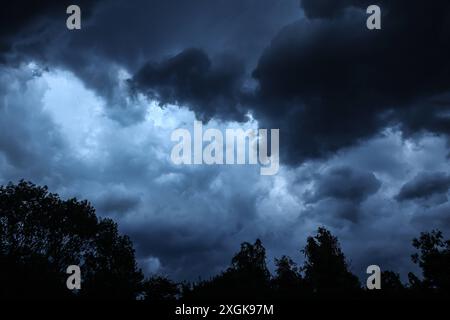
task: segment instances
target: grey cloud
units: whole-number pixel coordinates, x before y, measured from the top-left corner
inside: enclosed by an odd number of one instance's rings
[[[131,86],[143,92],[149,97],[158,101],[162,104],[168,103],[187,106],[194,111],[199,119],[207,121],[216,116],[222,119],[236,119],[241,121],[245,120],[245,112],[239,104],[244,72],[244,66],[233,58],[227,57],[214,61],[214,65],[204,51],[196,49],[188,49],[161,63],[149,62],[130,80]]]
[[[424,228],[424,226],[427,226],[427,230],[437,229],[446,231],[450,229],[450,202],[445,202],[438,205],[425,209],[422,207],[416,211],[411,223],[420,228]]]
[[[339,228],[343,228],[350,223],[359,223],[360,219],[361,211],[358,203],[345,199],[327,198],[317,202],[308,212],[308,214],[311,218],[316,219],[321,221],[326,225],[335,227]]]
[[[448,172],[448,148],[442,142],[442,136],[448,133],[448,18],[447,2],[437,1],[418,6],[416,1],[381,2],[382,7],[387,9],[382,32],[370,35],[359,27],[365,25],[365,14],[354,2],[304,1],[303,6],[311,20],[304,19],[297,0],[199,1],[163,1],[103,2],[95,6],[79,33],[65,30],[57,9],[57,16],[37,10],[30,22],[0,36],[6,45],[2,49],[3,62],[15,67],[0,72],[0,123],[3,133],[0,137],[0,180],[4,183],[22,178],[29,179],[67,197],[75,196],[93,201],[100,215],[113,215],[122,231],[131,235],[141,262],[151,257],[163,271],[180,280],[209,276],[225,268],[240,242],[262,238],[271,258],[286,253],[300,260],[299,250],[317,226],[326,225],[339,237],[356,270],[362,270],[372,254],[375,263],[403,272],[408,270],[410,239],[429,228],[438,227],[448,232],[448,202],[434,202],[423,208],[416,200],[426,196],[431,188],[416,187],[406,192],[415,201],[394,201],[393,194],[399,191],[410,175],[425,170]],[[169,136],[152,126],[158,119],[146,120],[147,106],[131,99],[122,71],[126,71],[143,92],[186,105],[203,118],[241,119],[248,106],[262,127],[281,129],[282,160],[292,166],[282,167],[277,177],[265,178],[247,168],[211,167],[174,167],[167,161]],[[107,101],[105,114],[125,126],[96,119],[89,131],[101,133],[88,137],[94,140],[86,157],[79,156],[80,150],[71,150],[71,136],[63,133],[63,124],[55,123],[41,104],[46,84],[38,81],[39,75],[20,71],[20,62],[34,60],[46,68],[69,70]],[[256,63],[257,91],[252,95],[239,96],[248,84],[248,74]],[[404,145],[404,139],[421,141],[426,130],[437,134],[425,144]],[[402,133],[378,134],[386,127],[394,126]],[[442,185],[434,195],[445,196]],[[187,75],[197,80],[185,85]],[[73,104],[57,106],[64,112]],[[227,55],[236,58],[238,62],[222,58]],[[260,54],[273,38],[260,60]]]
[[[308,160],[331,156],[342,149],[360,143],[377,134],[386,128],[400,125],[406,134],[428,131],[444,135],[448,134],[449,118],[441,115],[449,112],[448,104],[430,104],[431,99],[449,92],[450,84],[446,75],[450,67],[447,57],[449,53],[448,39],[449,35],[448,21],[449,3],[445,1],[435,1],[431,3],[420,1],[387,1],[381,3],[383,13],[383,28],[378,32],[369,31],[365,26],[367,15],[364,10],[352,10],[344,14],[333,14],[355,2],[347,0],[338,5],[336,1],[303,1],[304,7],[314,6],[316,11],[323,12],[322,19],[302,19],[283,28],[263,53],[253,74],[259,84],[254,109],[255,116],[265,127],[282,128],[281,137],[286,142],[283,158],[287,163],[298,164]]]
[[[446,195],[446,194],[450,188],[450,176],[443,172],[422,172],[410,181],[404,184],[395,198],[400,201],[420,199],[424,199],[429,198],[436,195]]]
[[[448,135],[448,104],[428,105],[428,99],[449,91],[447,72],[448,2],[440,0],[429,4],[418,1],[380,1],[384,16],[382,32],[368,32],[365,28],[365,10],[355,10],[342,14],[348,8],[364,9],[368,1],[303,0],[300,4],[308,19],[302,16],[298,0],[195,1],[128,1],[107,2],[101,1],[86,6],[87,16],[81,32],[71,32],[62,27],[56,2],[17,18],[24,25],[41,26],[23,34],[13,23],[7,38],[22,40],[8,50],[8,56],[21,60],[36,59],[45,65],[69,69],[107,100],[108,116],[126,126],[142,121],[146,110],[135,106],[120,74],[122,69],[129,72],[138,86],[151,96],[184,104],[196,112],[200,119],[216,118],[242,120],[250,110],[263,127],[282,128],[282,139],[288,142],[282,150],[283,162],[295,165],[307,160],[329,156],[342,149],[372,137],[385,127],[400,124],[405,133],[412,134],[422,130]],[[178,80],[168,79],[169,75],[187,76],[185,69],[167,68],[177,54],[191,47],[200,48],[212,67],[185,89]],[[239,94],[240,89],[252,88],[254,81],[259,85],[254,97]],[[222,54],[236,57],[243,65],[222,62]],[[155,62],[164,61],[154,70]],[[255,67],[252,80],[248,75]]]
[[[312,198],[313,201],[317,201],[324,198],[332,198],[346,200],[357,203],[364,201],[367,197],[377,192],[381,186],[381,182],[377,179],[373,173],[369,172],[363,172],[346,167],[335,167],[328,170],[317,179],[314,194]]]
[[[61,158],[61,153],[67,152],[64,139],[49,116],[44,110],[41,102],[44,92],[39,87],[34,85],[36,80],[34,73],[29,70],[19,70],[7,68],[0,68],[0,84],[2,96],[0,100],[0,126],[2,130],[0,137],[0,154],[4,159],[5,164],[9,167],[8,173],[11,177],[17,172],[28,175],[44,177],[55,167],[63,167],[64,163]]]
[[[0,14],[0,63],[11,63],[11,58],[15,58],[16,52],[15,52],[17,44],[36,41],[36,37],[46,37],[49,29],[58,26],[60,31],[64,30],[66,15],[66,8],[73,3],[69,1],[50,0],[44,1],[22,0],[4,3]],[[82,9],[83,18],[87,20],[91,15],[95,8],[103,0],[78,0],[77,3]],[[40,43],[41,49],[46,46],[45,40]]]
[[[139,195],[127,194],[124,192],[114,192],[112,189],[111,191],[101,196],[95,201],[96,209],[104,214],[111,216],[117,214],[121,215],[125,214],[130,211],[135,210],[139,205],[141,201]]]
[[[71,70],[91,88],[106,99],[110,109],[108,115],[124,125],[128,125],[141,121],[144,115],[142,109],[132,109],[133,103],[129,103],[129,92],[122,90],[123,83],[118,77],[118,70],[123,69],[132,74],[138,72],[147,61],[161,61],[189,47],[198,47],[213,57],[224,54],[234,56],[248,64],[253,65],[266,44],[281,26],[299,16],[300,12],[297,0],[283,1],[279,0],[211,1],[206,0],[194,1],[187,0],[177,1],[129,1],[120,0],[113,2],[102,1],[85,3],[80,3],[83,15],[82,29],[75,32],[66,29],[64,23],[66,15],[63,3],[53,1],[47,6],[34,5],[20,17],[20,27],[25,24],[30,26],[27,32],[22,33],[22,27],[12,28],[8,32],[8,38],[15,42],[15,46],[9,46],[2,57],[9,63],[32,60],[36,60],[50,68],[57,67]],[[215,111],[218,116],[242,118],[243,112],[236,110],[234,100],[225,92],[226,97],[220,96],[213,98],[219,105],[213,108],[211,104],[212,97],[207,98],[210,103],[203,104],[204,110],[199,106],[193,105],[200,116],[211,117]],[[225,63],[220,72],[226,77],[234,77],[236,65],[233,61],[232,65]],[[201,101],[194,100],[189,102],[204,102],[206,97],[202,94]],[[216,78],[212,81],[223,81]],[[220,60],[213,65],[220,64]]]

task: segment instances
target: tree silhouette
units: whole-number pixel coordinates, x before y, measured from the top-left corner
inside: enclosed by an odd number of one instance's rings
[[[257,239],[253,245],[247,242],[242,243],[240,251],[232,258],[232,266],[230,270],[242,273],[255,274],[265,280],[268,280],[270,276],[266,263],[266,252],[261,240]]]
[[[406,290],[400,279],[400,275],[397,273],[390,271],[383,271],[381,274],[381,287],[384,291],[388,291],[391,293],[401,293],[402,290]]]
[[[413,240],[413,246],[420,251],[412,255],[413,262],[419,265],[422,270],[423,276],[423,280],[419,280],[415,275],[411,274],[409,276],[411,285],[416,288],[427,289],[439,292],[450,293],[450,240],[443,240],[443,235],[441,231],[433,230],[435,231],[421,233],[420,237]]]
[[[277,299],[284,300],[290,300],[298,298],[299,296],[303,297],[307,296],[311,293],[310,289],[302,277],[300,268],[297,265],[289,256],[283,256],[279,259],[275,259],[276,270],[275,271],[275,276],[272,281],[274,293]]]
[[[240,303],[247,301],[319,299],[325,297],[373,299],[447,296],[450,290],[450,240],[445,240],[440,230],[421,234],[419,238],[413,240],[413,246],[419,251],[411,258],[422,270],[421,278],[409,272],[409,286],[403,286],[399,274],[384,270],[381,275],[381,291],[362,290],[358,278],[350,272],[348,264],[337,238],[324,228],[318,228],[316,235],[308,237],[303,253],[305,257],[304,265],[300,267],[287,255],[275,260],[275,273],[272,278],[267,266],[266,250],[259,238],[254,243],[244,242],[231,260],[231,265],[224,272],[206,281],[178,284],[165,277],[157,276],[144,280],[142,273],[137,267],[132,242],[128,237],[119,234],[117,224],[109,219],[98,218],[93,207],[88,202],[75,199],[61,200],[59,196],[48,192],[47,188],[36,186],[28,181],[0,187],[0,298],[59,299],[133,299],[140,298],[154,304],[170,304],[185,301],[221,302],[234,300]],[[70,265],[79,265],[82,272],[82,288],[78,291],[71,291],[66,288],[66,268]]]
[[[349,271],[347,262],[338,242],[337,238],[332,235],[327,229],[320,227],[317,232],[317,235],[313,237],[308,237],[306,246],[303,252],[306,259],[303,269],[305,273],[305,281],[313,288],[314,292],[322,294],[341,292],[349,292],[359,290],[360,286],[358,278]]]
[[[154,276],[144,281],[143,288],[144,300],[149,301],[153,303],[168,303],[176,301],[179,296],[180,296],[181,292],[180,288],[178,284],[165,277],[159,276]]]
[[[137,265],[135,259],[133,246],[131,241],[128,236],[120,236],[118,232],[117,224],[109,219],[103,219],[98,224],[98,229],[94,239],[95,243],[95,249],[85,256],[85,267],[87,271],[86,283],[84,292],[88,297],[107,298],[135,299],[142,289],[141,284],[143,277],[141,271],[137,269]]]
[[[232,258],[231,266],[224,272],[208,281],[202,281],[194,285],[192,289],[185,294],[188,299],[199,300],[219,300],[223,299],[232,300],[246,300],[250,299],[259,300],[268,298],[270,294],[270,273],[266,264],[266,251],[261,242],[258,238],[254,244],[246,242],[242,243],[240,251]]]
[[[21,181],[16,185],[9,183],[6,187],[0,186],[0,257],[1,297],[14,298],[68,298],[72,297],[85,298],[107,298],[134,299],[141,290],[142,272],[137,269],[132,244],[129,238],[118,234],[117,225],[109,219],[98,219],[92,206],[86,201],[78,201],[77,199],[61,200],[58,195],[49,193],[46,187],[39,187],[29,182]],[[82,290],[76,293],[69,291],[65,284],[67,278],[66,269],[70,265],[79,265],[82,273]]]

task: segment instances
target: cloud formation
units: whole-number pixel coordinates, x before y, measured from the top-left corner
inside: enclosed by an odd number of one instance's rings
[[[2,11],[0,86],[0,183],[26,178],[64,196],[90,199],[100,215],[113,217],[134,242],[144,271],[165,273],[178,279],[199,279],[221,271],[242,242],[262,238],[271,259],[287,253],[299,261],[304,240],[323,224],[339,237],[355,273],[364,274],[366,265],[376,263],[403,274],[411,269],[409,241],[423,231],[437,228],[450,232],[448,192],[450,110],[448,1],[379,1],[383,14],[382,31],[371,32],[365,29],[365,1],[309,1],[263,0],[227,1],[156,0],[81,3],[84,18],[80,33],[65,30],[65,8],[55,1],[23,10]],[[280,129],[281,169],[275,177],[261,177],[256,166],[174,166],[170,161],[170,133],[177,127],[190,127],[196,117],[210,122],[206,126],[221,128],[256,126]]]
[[[366,199],[370,195],[376,193],[380,187],[380,181],[370,172],[360,172],[347,167],[336,167],[328,170],[320,177],[316,181],[316,185],[314,198],[317,199],[329,198],[344,199],[359,203]]]
[[[444,172],[423,172],[418,175],[413,179],[403,185],[401,189],[396,198],[400,201],[408,200],[421,199],[426,199],[433,196],[438,195],[446,195],[450,187],[450,176]]]
[[[214,66],[205,52],[197,49],[188,49],[161,63],[148,62],[139,70],[130,82],[132,87],[143,92],[151,99],[157,100],[162,104],[174,104],[185,106],[194,111],[200,120],[208,121],[213,117],[218,117],[225,120],[237,120],[243,122],[245,118],[245,112],[240,105],[241,93],[244,71],[244,66],[230,57],[223,57],[220,61],[216,60]]]
[[[410,134],[425,131],[447,134],[450,124],[448,100],[438,99],[439,95],[446,95],[450,87],[449,79],[446,75],[450,69],[450,64],[445,57],[450,54],[448,21],[449,3],[445,1],[426,3],[422,1],[382,1],[383,23],[382,30],[372,31],[365,28],[366,14],[364,4],[354,1],[303,1],[302,5],[310,19],[303,19],[283,28],[263,54],[253,74],[259,84],[258,91],[259,100],[255,107],[255,117],[262,120],[266,126],[284,128],[284,140],[288,142],[286,160],[295,164],[307,159],[323,157],[373,136],[388,126],[402,125],[404,133]],[[430,100],[443,102],[434,105]]]

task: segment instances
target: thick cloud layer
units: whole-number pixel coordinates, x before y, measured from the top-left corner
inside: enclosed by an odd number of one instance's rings
[[[315,199],[331,198],[352,200],[354,202],[359,203],[366,199],[369,195],[376,193],[380,187],[380,183],[376,178],[372,172],[361,172],[355,171],[350,168],[342,167],[338,167],[336,168],[332,168],[324,173],[322,177],[318,178],[316,184]]]
[[[21,41],[26,41],[40,35],[44,35],[47,28],[59,20],[59,29],[62,30],[65,25],[65,18],[63,15],[66,11],[67,7],[73,3],[69,1],[51,0],[44,1],[26,0],[16,0],[18,1],[9,2],[2,4],[2,9],[0,13],[0,63],[5,58],[1,55],[14,50],[14,45]],[[92,13],[93,9],[101,0],[94,1],[92,0],[79,0],[76,4],[83,8],[83,17],[88,18]]]
[[[205,278],[224,269],[241,242],[261,238],[268,249],[271,265],[273,257],[288,254],[301,262],[300,252],[305,240],[318,226],[325,225],[339,237],[356,273],[363,275],[369,262],[404,273],[412,268],[409,258],[411,249],[410,240],[421,231],[436,228],[449,232],[448,201],[423,205],[420,201],[397,201],[395,197],[419,174],[432,168],[437,172],[446,172],[450,170],[447,158],[448,148],[444,139],[432,135],[404,141],[399,131],[389,131],[378,137],[336,155],[325,161],[313,161],[294,168],[282,166],[279,175],[263,178],[255,166],[175,166],[170,161],[170,132],[179,126],[189,128],[195,118],[193,113],[171,105],[161,110],[156,103],[149,105],[143,97],[135,100],[148,114],[143,122],[124,127],[105,115],[108,109],[104,101],[86,88],[72,73],[60,70],[39,72],[34,65],[25,65],[20,68],[2,69],[0,110],[4,135],[0,142],[0,175],[2,184],[24,178],[49,186],[51,190],[67,197],[88,198],[101,214],[114,217],[121,229],[132,237],[141,266],[147,273],[156,272],[170,275],[178,279],[192,279]],[[236,123],[221,123],[211,120],[208,126],[223,128],[240,126]]]
[[[189,0],[149,1],[144,0],[132,1],[118,0],[113,2],[107,1],[99,1],[79,2],[82,13],[82,29],[73,33],[65,28],[65,8],[61,2],[52,2],[42,7],[33,1],[23,1],[24,7],[31,2],[30,10],[11,10],[21,15],[20,28],[8,28],[8,49],[1,57],[9,63],[19,63],[30,59],[37,60],[48,66],[56,66],[70,70],[83,80],[86,85],[108,100],[109,116],[124,125],[134,122],[142,121],[144,114],[139,110],[131,110],[132,116],[129,115],[131,106],[128,95],[132,93],[124,91],[129,74],[135,74],[149,62],[159,62],[174,56],[189,48],[200,48],[209,56],[219,57],[218,61],[211,61],[215,67],[224,68],[231,67],[229,76],[234,76],[237,68],[250,73],[263,49],[271,38],[284,24],[297,18],[300,14],[297,0],[281,0],[211,1],[207,0],[193,1]],[[213,112],[228,119],[232,117],[242,120],[246,111],[233,110],[230,116],[219,107],[212,108],[208,103],[201,106],[190,106],[197,110],[200,117],[211,117]],[[208,100],[220,101],[223,93],[217,90],[212,92],[199,93],[200,97],[210,96]],[[224,55],[234,57],[237,62],[222,58]],[[238,66],[242,62],[246,62],[247,66]],[[183,101],[184,97],[173,97]],[[5,19],[5,28],[9,25]],[[162,82],[157,87],[166,85]]]
[[[401,201],[407,200],[422,199],[426,199],[436,195],[441,196],[445,196],[450,188],[450,176],[444,172],[434,172],[432,173],[422,173],[418,175],[413,179],[405,184],[401,189],[398,195],[397,194],[397,199]],[[447,198],[445,197],[445,202]]]
[[[65,28],[66,11],[61,2],[25,2],[27,11],[11,5],[1,12],[0,123],[0,183],[26,178],[68,197],[88,198],[102,215],[113,217],[133,239],[143,271],[165,273],[178,279],[203,279],[225,268],[240,242],[262,238],[271,259],[286,253],[301,261],[299,250],[318,226],[324,225],[339,237],[356,273],[363,275],[368,264],[375,263],[403,274],[412,269],[410,240],[422,231],[438,228],[450,233],[448,190],[450,117],[449,10],[448,1],[379,1],[382,11],[382,30],[366,30],[366,1],[255,0],[235,1],[210,0],[118,1],[79,2],[82,10],[82,30],[71,32]],[[261,177],[256,166],[175,166],[170,162],[171,131],[181,126],[190,129],[195,118],[210,121],[206,126],[220,128],[280,128],[281,169],[275,177]]]
[[[245,114],[239,104],[244,72],[244,66],[230,57],[224,57],[219,61],[215,61],[216,65],[212,66],[211,61],[204,51],[196,49],[188,49],[162,63],[149,62],[134,76],[130,83],[132,87],[145,93],[149,98],[157,100],[162,104],[174,104],[185,106],[194,111],[199,119],[208,121],[215,116],[227,120],[234,120],[245,121]]]
[[[450,119],[447,115],[450,107],[448,103],[430,104],[429,100],[437,100],[437,95],[445,95],[450,89],[449,71],[450,64],[447,58],[450,54],[449,2],[445,1],[388,1],[382,3],[382,30],[371,31],[365,28],[366,10],[354,9],[343,10],[357,1],[304,1],[303,6],[309,16],[322,19],[301,20],[286,27],[277,35],[261,58],[254,74],[259,83],[259,102],[255,108],[256,117],[263,119],[266,126],[284,128],[284,141],[288,142],[287,161],[299,163],[305,159],[321,157],[374,135],[386,126],[399,124],[404,126],[404,132],[423,130],[448,134]]]

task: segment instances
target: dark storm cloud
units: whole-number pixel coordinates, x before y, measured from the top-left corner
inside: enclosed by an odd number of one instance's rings
[[[274,39],[262,56],[253,75],[259,83],[258,100],[254,109],[256,117],[267,127],[282,128],[282,138],[288,151],[285,160],[294,163],[331,154],[344,147],[352,145],[370,137],[388,125],[402,124],[405,130],[419,128],[439,133],[448,132],[450,118],[437,115],[449,111],[449,105],[440,105],[430,109],[422,101],[449,91],[450,53],[450,3],[446,1],[398,1],[382,2],[382,30],[371,31],[366,28],[367,15],[364,10],[352,9],[338,15],[335,1],[306,2],[302,4],[312,16],[320,16],[324,19],[303,20],[285,27]],[[415,117],[414,121],[408,116],[411,109],[417,114],[428,113],[426,118]],[[351,5],[352,1],[342,2]]]
[[[396,198],[400,201],[408,200],[421,199],[425,199],[431,197],[435,195],[445,195],[450,188],[450,176],[443,172],[437,172],[431,173],[427,172],[423,172],[402,186],[402,187]]]
[[[402,120],[402,130],[405,136],[413,136],[424,131],[429,130],[447,135],[448,138],[450,134],[450,93],[446,93],[430,97],[426,99],[421,99],[409,108],[398,111],[398,115]]]
[[[364,172],[345,167],[330,168],[329,170],[316,180],[316,186],[313,198],[315,201],[325,198],[332,198],[346,200],[357,203],[364,201],[367,197],[377,192],[381,185],[380,181],[376,178],[374,174],[370,172]]]
[[[343,219],[356,223],[359,221],[361,203],[380,189],[381,183],[372,172],[363,171],[346,167],[332,167],[325,172],[314,179],[314,191],[310,194],[306,194],[307,202],[309,205],[313,204],[310,214],[315,215],[319,215],[331,225],[340,225]]]
[[[436,229],[443,230],[448,237],[450,226],[450,202],[445,202],[431,208],[427,210],[422,210],[416,213],[413,218],[412,223],[420,228],[423,228],[423,226],[427,226],[428,230]]]
[[[61,28],[65,27],[66,9],[69,5],[74,4],[72,1],[50,0],[45,1],[27,0],[18,0],[16,1],[10,1],[3,3],[0,13],[0,54],[11,50],[13,45],[19,40],[26,39],[32,35],[39,34],[44,29],[48,27],[54,21],[59,20]],[[91,15],[92,11],[96,4],[103,0],[79,0],[75,3],[83,8],[83,17],[87,18]]]
[[[3,55],[3,59],[16,62],[31,60],[36,60],[50,68],[57,67],[70,70],[85,82],[87,86],[106,99],[109,107],[108,116],[126,125],[140,121],[144,118],[144,110],[130,110],[130,106],[127,88],[123,88],[125,79],[119,79],[121,69],[134,74],[148,61],[160,61],[191,47],[201,48],[210,56],[234,55],[246,63],[253,66],[269,40],[284,24],[297,18],[300,14],[297,0],[248,0],[244,1],[174,0],[132,1],[119,0],[115,1],[79,2],[82,12],[82,30],[70,31],[65,28],[65,2],[53,1],[44,5],[33,1],[29,11],[25,9],[16,28],[11,27],[8,33],[8,45],[4,45],[7,54]],[[203,104],[206,110],[195,107],[200,116],[210,116],[217,112],[217,117],[242,119],[242,112],[236,110],[234,101],[223,100],[222,92],[212,92],[219,95],[207,99],[223,102],[214,108],[209,104]],[[233,66],[226,63],[221,59],[212,62],[214,66],[233,67],[228,74],[232,76],[237,63],[231,62]],[[15,3],[11,12],[21,13]],[[206,95],[201,93],[203,100]]]
[[[244,70],[244,65],[230,57],[224,57],[220,60],[216,60],[214,66],[204,51],[196,49],[188,49],[161,63],[149,62],[131,79],[131,85],[145,93],[149,97],[158,101],[162,104],[174,104],[187,106],[196,113],[198,118],[207,121],[216,116],[222,119],[236,119],[241,121],[245,120],[245,110],[241,110],[239,103]]]
[[[11,8],[12,16],[21,23],[5,23],[7,38],[16,43],[7,55],[16,59],[37,59],[47,65],[69,69],[107,100],[109,116],[125,125],[142,121],[146,110],[132,108],[125,80],[119,76],[123,68],[131,73],[135,84],[151,97],[158,97],[165,103],[175,102],[186,105],[202,119],[218,118],[242,121],[249,108],[263,127],[281,128],[284,145],[282,149],[284,162],[294,164],[312,158],[322,157],[364,140],[390,125],[401,124],[405,133],[411,134],[425,130],[448,134],[450,105],[429,105],[429,98],[449,91],[450,52],[449,1],[378,1],[383,13],[382,31],[368,31],[365,26],[367,1],[304,0],[300,3],[307,17],[290,24],[296,18],[301,18],[299,1],[253,0],[241,1],[166,1],[108,2],[80,3],[84,19],[82,30],[75,32],[67,31],[64,25],[66,15],[62,3],[53,1],[40,6],[33,1],[29,11]],[[246,90],[249,74],[256,64],[253,77],[260,84],[253,100],[239,92]],[[271,45],[260,56],[272,37]],[[185,49],[191,47],[201,48],[197,51]]]
[[[132,123],[141,120],[143,111],[127,108],[126,92],[120,89],[120,81],[118,77],[118,66],[110,59],[104,55],[97,52],[99,50],[92,36],[90,25],[95,22],[97,15],[94,14],[100,6],[102,9],[107,2],[102,0],[82,0],[74,2],[81,8],[82,30],[70,31],[66,28],[66,8],[74,3],[70,1],[45,1],[22,0],[11,2],[2,7],[0,14],[0,63],[19,66],[22,62],[36,61],[47,69],[60,68],[70,70],[86,83],[88,87],[93,89],[107,100],[110,107],[107,114],[112,118],[124,124]],[[126,108],[126,113],[121,111]]]
[[[413,201],[395,201],[395,195],[411,174],[431,168],[445,172],[448,167],[440,155],[448,153],[437,136],[411,150],[401,140],[425,131],[448,134],[450,128],[449,43],[449,5],[443,1],[378,1],[383,13],[382,31],[367,31],[366,26],[366,1],[304,0],[301,5],[307,17],[303,17],[298,0],[181,0],[101,1],[93,6],[82,3],[82,30],[72,32],[65,28],[65,7],[54,1],[33,5],[31,12],[16,8],[2,10],[1,55],[10,65],[33,61],[48,69],[47,80],[35,81],[29,72],[0,69],[0,126],[5,132],[0,138],[0,177],[3,182],[25,178],[43,184],[67,197],[75,196],[92,201],[101,216],[112,215],[123,231],[132,237],[139,258],[161,262],[162,271],[181,280],[214,274],[224,269],[241,242],[261,237],[271,258],[287,252],[297,259],[302,242],[319,225],[330,227],[343,243],[347,256],[361,268],[374,261],[363,258],[373,253],[377,264],[396,268],[409,257],[409,240],[431,226],[449,229],[448,202],[434,202],[426,208]],[[202,119],[217,118],[242,120],[248,107],[262,128],[281,128],[282,161],[291,164],[303,163],[300,167],[282,167],[278,176],[268,179],[234,168],[174,168],[164,157],[170,153],[168,126],[186,120],[176,108],[165,110],[163,118],[132,101],[137,90],[164,103],[179,103],[191,109]],[[93,98],[80,99],[91,93],[80,89],[78,96],[69,95],[76,80],[67,69],[107,102],[100,116],[90,112],[73,125],[75,115],[81,106],[89,110],[103,105]],[[376,135],[383,127],[397,125],[402,134]],[[52,77],[65,85],[47,91],[45,82]],[[46,94],[56,90],[59,99],[43,102]],[[109,117],[126,126],[120,126],[103,117],[104,112]],[[331,155],[326,161],[304,161]],[[421,210],[411,218],[411,210]]]
[[[361,211],[358,203],[346,199],[326,198],[319,201],[315,207],[308,213],[310,216],[314,216],[319,217],[320,221],[328,226],[334,226],[332,227],[342,228],[350,223],[357,224],[360,222]]]

